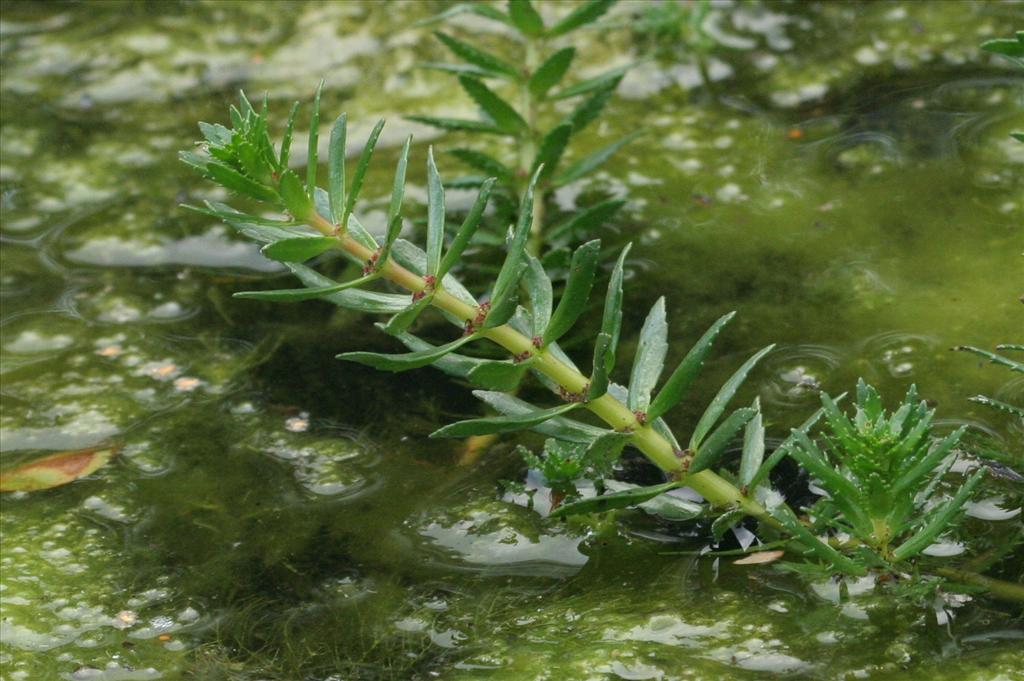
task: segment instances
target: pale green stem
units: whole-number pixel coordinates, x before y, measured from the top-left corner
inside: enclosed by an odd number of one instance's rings
[[[750,515],[774,526],[776,522],[758,502],[743,495],[738,488],[709,470],[689,475],[684,474],[681,460],[670,443],[650,426],[640,424],[629,408],[608,394],[588,402],[584,405],[617,431],[632,432],[631,443],[662,470],[683,480],[715,507],[733,506],[741,508]],[[531,339],[506,324],[483,331],[482,336],[500,345],[513,355],[534,354],[536,358],[531,366],[557,383],[569,394],[585,395],[589,379],[578,371],[557,359],[549,352],[535,347]],[[334,225],[319,216],[313,216],[309,224],[325,235],[338,237],[341,248],[360,260],[366,261],[373,255],[373,251],[346,234],[338,234]],[[382,276],[412,292],[422,291],[426,285],[422,277],[397,264],[392,258],[379,267]],[[434,295],[431,304],[464,321],[475,319],[479,311],[477,307],[469,305],[442,289]]]

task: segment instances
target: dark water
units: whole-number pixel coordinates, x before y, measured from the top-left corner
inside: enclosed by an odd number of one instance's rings
[[[363,140],[378,117],[389,118],[366,189],[365,224],[381,229],[394,159],[406,133],[417,135],[407,198],[425,203],[423,163],[428,142],[447,149],[465,140],[402,121],[402,114],[472,115],[472,107],[445,76],[414,69],[415,61],[443,57],[428,30],[408,26],[444,7],[432,2],[53,4],[3,3],[0,23],[0,169],[3,464],[112,439],[123,444],[122,456],[90,478],[57,490],[3,498],[1,679],[568,679],[867,678],[1016,679],[1024,663],[1019,609],[969,596],[947,612],[898,607],[867,594],[839,604],[837,589],[771,571],[747,571],[684,554],[704,545],[685,528],[636,513],[594,527],[552,524],[502,495],[500,480],[524,480],[525,469],[504,441],[473,466],[457,466],[459,444],[425,439],[440,424],[479,409],[464,388],[427,369],[395,378],[331,359],[342,350],[392,347],[362,319],[319,302],[280,307],[230,299],[231,292],[283,276],[249,244],[176,205],[225,195],[193,177],[174,157],[196,138],[196,120],[223,122],[237,88],[268,93],[282,121],[291,99],[305,100],[323,77],[325,116],[348,111],[351,140]],[[948,348],[1023,341],[1024,147],[1007,136],[1021,127],[1022,77],[975,46],[1019,23],[1024,5],[998,2],[716,3],[713,22],[724,45],[710,60],[717,96],[709,97],[686,53],[643,64],[628,75],[601,122],[588,130],[578,154],[641,126],[649,132],[587,183],[557,193],[553,213],[614,195],[630,199],[624,216],[599,235],[610,245],[633,241],[623,356],[654,297],[668,295],[675,359],[720,313],[739,310],[698,390],[670,420],[685,431],[714,387],[758,346],[779,344],[739,398],[761,397],[776,436],[811,412],[819,389],[842,393],[861,375],[894,396],[915,382],[945,423],[975,425],[974,443],[1020,466],[1023,426],[966,400],[979,393],[1021,403],[1024,381]],[[582,78],[635,58],[641,37],[614,26],[581,39]],[[972,532],[1000,538],[1021,521],[1012,487],[993,483],[972,510]],[[463,18],[455,23],[484,41],[490,25]],[[642,5],[626,2],[610,18],[626,22]],[[1009,579],[1020,575],[1020,554],[998,569]],[[448,205],[466,209],[473,196],[453,190]],[[442,174],[461,172],[454,159],[439,156]]]

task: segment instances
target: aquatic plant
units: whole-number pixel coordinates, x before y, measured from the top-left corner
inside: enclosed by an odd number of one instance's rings
[[[955,350],[968,352],[979,356],[985,359],[990,363],[1006,367],[1011,371],[1024,374],[1024,362],[974,346],[965,345],[954,348]],[[974,402],[994,408],[1014,416],[1024,419],[1024,405],[1015,405],[984,395],[978,395],[968,398]],[[1024,345],[1018,344],[1001,344],[996,346],[996,350],[1019,352],[1024,352]]]
[[[495,179],[493,196],[499,221],[514,219],[519,200],[533,177],[534,185],[528,250],[536,256],[551,243],[566,245],[591,232],[618,212],[626,201],[612,198],[585,208],[558,224],[546,224],[545,200],[553,190],[577,182],[597,169],[643,131],[635,131],[567,164],[565,159],[571,140],[598,118],[628,68],[617,68],[567,86],[562,85],[576,58],[576,48],[571,45],[548,51],[551,44],[598,20],[616,0],[588,0],[549,26],[530,0],[509,0],[506,12],[484,3],[460,4],[422,23],[433,23],[461,13],[472,13],[511,28],[520,57],[514,63],[441,30],[434,33],[461,63],[429,62],[421,66],[453,74],[482,113],[479,121],[420,115],[407,118],[443,129],[499,137],[508,142],[499,150],[500,159],[479,147],[451,149],[447,152],[481,174],[459,177],[447,183],[452,187],[481,187],[489,176]],[[565,100],[577,102],[567,114],[558,111]],[[514,96],[504,98],[490,83],[497,84]],[[492,243],[500,243],[503,234],[492,235]]]
[[[935,471],[960,434],[932,446],[931,413],[909,399],[892,416],[883,413],[878,393],[861,384],[854,421],[845,420],[831,399],[767,458],[760,405],[728,409],[740,386],[771,345],[754,354],[720,387],[682,446],[662,417],[683,398],[732,312],[718,319],[697,341],[657,391],[669,347],[664,298],[655,301],[643,325],[627,386],[613,383],[625,301],[623,287],[626,246],[611,272],[589,373],[582,372],[557,343],[578,321],[595,281],[600,242],[588,241],[574,251],[568,277],[556,306],[551,276],[526,247],[531,232],[533,199],[544,165],[536,167],[521,199],[518,219],[506,236],[504,261],[485,296],[477,298],[450,273],[478,228],[495,180],[486,180],[465,220],[449,242],[445,229],[445,189],[431,149],[427,158],[427,229],[425,250],[399,237],[410,139],[400,152],[382,242],[368,233],[354,213],[382,122],[375,127],[347,184],[345,156],[346,116],[338,116],[331,128],[326,191],[318,186],[319,90],[313,104],[305,182],[287,165],[297,106],[293,107],[279,150],[270,140],[266,98],[258,113],[245,96],[230,111],[232,127],[200,123],[205,140],[195,151],[181,152],[182,160],[232,192],[267,204],[285,218],[268,218],[212,202],[194,210],[217,217],[263,245],[263,254],[285,265],[305,285],[301,288],[237,293],[240,298],[288,302],[319,298],[356,311],[391,316],[379,327],[407,347],[403,353],[349,352],[337,357],[394,373],[432,365],[482,388],[474,394],[499,413],[440,427],[432,436],[457,438],[533,430],[551,437],[542,466],[568,492],[569,477],[585,474],[599,481],[627,445],[635,447],[667,475],[667,483],[604,494],[559,507],[556,516],[637,506],[676,487],[688,486],[704,496],[718,535],[749,515],[797,549],[808,551],[829,569],[858,576],[880,566],[889,570],[914,557],[949,526],[981,477],[973,475],[939,512],[920,513],[939,481]],[[809,523],[801,522],[770,487],[767,474],[789,453],[819,479],[830,496]],[[432,309],[460,330],[457,337],[437,345],[409,331],[420,315]],[[361,275],[340,283],[303,263],[333,252],[343,255],[361,269]],[[559,399],[554,406],[538,406],[511,394],[530,375]],[[745,434],[739,474],[712,471],[740,430]],[[819,452],[806,433],[824,413],[829,424],[831,461]],[[507,359],[498,360],[462,353],[483,340],[505,350]],[[859,542],[821,541],[816,533],[827,529],[849,531]],[[603,428],[573,417],[589,412],[605,423]],[[384,287],[388,283],[406,290],[403,294]]]

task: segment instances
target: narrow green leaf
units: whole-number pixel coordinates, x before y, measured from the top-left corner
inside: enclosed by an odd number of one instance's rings
[[[572,125],[574,134],[578,133],[597,118],[612,95],[620,82],[621,78],[611,80],[604,84],[601,88],[597,88],[558,123],[567,124]]]
[[[347,118],[343,112],[336,120],[332,127],[329,145],[329,173],[328,190],[330,202],[331,221],[336,225],[343,224],[345,200],[345,170]]]
[[[299,302],[324,297],[328,295],[363,285],[377,279],[380,275],[376,272],[354,280],[329,286],[312,288],[288,289],[265,291],[245,291],[233,293],[232,297],[242,299],[248,299],[278,302]]]
[[[293,220],[285,220],[275,219],[238,212],[219,210],[209,207],[194,206],[186,204],[179,204],[181,208],[212,217],[216,218],[223,221],[240,221],[257,225],[262,225],[276,227],[290,227],[301,224]]]
[[[404,308],[408,301],[408,295],[387,293],[382,293],[353,288],[322,296],[324,299],[340,307],[370,314],[393,314]],[[336,281],[322,275],[311,268],[295,263],[285,263],[286,267],[292,271],[305,285],[314,288],[320,288],[338,285]]]
[[[571,126],[563,124],[555,127],[546,134],[542,139],[532,165],[533,171],[543,164],[544,169],[540,179],[546,179],[552,175],[561,159],[573,131]]]
[[[562,238],[564,236],[574,240],[580,235],[590,234],[612,217],[625,205],[626,201],[618,199],[612,199],[595,204],[584,209],[573,213],[569,219],[547,231],[547,237],[549,241]]]
[[[753,477],[746,484],[751,490],[756,488],[769,474],[794,445],[796,438],[796,433],[808,433],[825,412],[820,408],[799,427],[792,432],[759,467]]]
[[[432,147],[429,147],[427,161],[427,197],[428,209],[426,245],[426,274],[436,276],[440,268],[445,232],[445,198],[444,189],[433,156]]]
[[[288,211],[296,220],[305,221],[314,213],[313,200],[307,195],[304,187],[298,176],[292,170],[285,170],[281,176],[280,187],[281,197]]]
[[[523,34],[529,36],[538,36],[543,34],[544,30],[544,26],[542,18],[529,0],[508,0],[508,16],[515,27]]]
[[[738,477],[740,485],[744,487],[749,487],[763,462],[765,450],[765,432],[759,398],[755,399],[753,408],[755,412],[754,416],[747,424],[744,435],[743,447]]]
[[[736,508],[727,511],[720,515],[713,521],[711,529],[713,538],[717,541],[720,541],[730,529],[745,518],[747,514],[743,509]]]
[[[547,31],[547,35],[552,37],[562,35],[597,20],[602,15],[614,4],[615,0],[589,0],[578,7]]]
[[[568,47],[557,51],[541,64],[529,79],[528,86],[531,94],[538,99],[544,99],[548,91],[559,82],[560,82],[567,72],[576,54],[575,48]]]
[[[428,116],[405,116],[406,119],[446,130],[455,131],[463,131],[478,132],[503,135],[506,133],[502,129],[491,123],[480,121]]]
[[[532,337],[541,338],[551,318],[553,299],[552,283],[540,262],[531,255],[526,253],[527,267],[524,277],[529,294],[531,305],[530,310],[532,318]]]
[[[527,362],[497,361],[483,361],[468,373],[468,380],[476,386],[489,390],[511,392],[517,389],[529,366]]]
[[[385,327],[385,331],[391,335],[397,335],[406,332],[419,315],[431,304],[434,295],[428,294],[412,302],[404,309],[393,316],[388,322]]]
[[[585,80],[563,89],[548,98],[556,101],[557,100],[569,98],[608,88],[611,83],[620,81],[625,74],[634,64],[629,64],[611,70],[589,79]]]
[[[311,118],[311,125],[309,134],[307,167],[306,192],[308,195],[313,196],[316,185],[317,177],[318,153],[318,138],[321,94],[324,86],[324,81],[321,80],[314,97],[313,108]]]
[[[546,409],[529,412],[525,414],[496,416],[457,422],[444,427],[431,434],[431,438],[444,437],[467,437],[487,434],[512,432],[529,429],[554,417],[559,416],[580,407],[579,403],[569,403]]]
[[[512,170],[507,166],[494,157],[482,152],[473,149],[463,148],[457,148],[446,152],[474,168],[480,170],[490,176],[494,176],[504,181],[512,177]]]
[[[347,217],[352,214],[357,199],[360,193],[375,147],[385,123],[385,119],[380,119],[371,132],[359,158],[347,196],[342,224],[347,223]]]
[[[536,183],[543,168],[539,168],[532,177],[521,201],[517,224],[507,244],[507,255],[495,283],[491,297],[491,305],[484,323],[484,328],[492,328],[506,322],[514,312],[516,296],[519,280],[523,273],[523,258],[533,222],[533,197]]]
[[[996,409],[1017,417],[1024,418],[1024,409],[1006,402],[982,395],[977,395],[968,398],[968,400],[989,407]]]
[[[434,35],[451,50],[458,57],[482,69],[491,73],[495,76],[511,78],[516,80],[520,80],[520,71],[513,65],[496,56],[482,50],[468,43],[438,31]]]
[[[354,352],[344,353],[336,356],[337,359],[356,362],[382,370],[397,372],[418,368],[431,364],[439,358],[476,339],[475,335],[462,337],[449,343],[424,350],[398,354],[390,354],[367,352]]]
[[[283,135],[280,152],[279,169],[283,170],[287,169],[290,157],[290,151],[296,117],[300,105],[299,101],[295,101],[292,106],[288,117],[285,130]]]
[[[828,492],[833,504],[842,511],[848,521],[870,533],[871,525],[866,515],[858,503],[860,495],[855,485],[841,473],[835,469],[805,432],[793,431],[796,446],[789,448],[788,452],[802,467],[819,480],[822,487]]]
[[[467,75],[479,78],[489,78],[495,76],[494,72],[486,70],[470,64],[439,62],[424,62],[417,65],[420,68],[442,72],[457,76]]]
[[[663,368],[668,346],[667,338],[668,330],[665,308],[665,299],[661,296],[652,307],[641,330],[629,384],[628,405],[631,411],[646,413],[649,406],[651,393],[656,385]]]
[[[974,346],[957,346],[955,350],[970,352],[986,359],[991,363],[1004,366],[1016,372],[1024,373],[1024,363],[1006,357]]]
[[[827,563],[839,570],[848,574],[858,576],[866,574],[867,569],[844,556],[812,534],[796,517],[786,504],[781,504],[770,511],[772,515],[805,547]]]
[[[689,466],[688,473],[697,473],[714,465],[722,455],[734,436],[755,416],[756,412],[753,408],[740,408],[728,416],[707,438],[701,445]]]
[[[602,332],[595,338],[592,367],[593,366],[588,385],[586,400],[589,402],[597,399],[602,396],[608,391],[609,383],[609,371],[606,360],[612,341],[610,334]]]
[[[1024,58],[1024,43],[1015,39],[1003,38],[989,39],[980,45],[981,49],[992,53],[1011,57]]]
[[[347,221],[347,231],[355,240],[367,248],[374,251],[380,246],[374,238],[362,225],[355,215],[349,214]]]
[[[967,430],[967,426],[961,426],[932,447],[930,451],[915,464],[911,466],[897,479],[893,482],[890,488],[890,494],[895,496],[912,487],[919,481],[935,469],[958,442]]]
[[[633,488],[613,493],[580,500],[559,506],[556,510],[551,513],[551,517],[564,517],[586,513],[601,513],[633,506],[639,505],[673,489],[680,487],[682,483],[674,481],[652,486]]]
[[[203,170],[208,177],[228,189],[237,193],[246,195],[266,202],[277,203],[281,200],[279,194],[270,187],[259,183],[243,175],[232,168],[217,161],[211,160],[205,163]]]
[[[574,162],[554,179],[554,186],[563,186],[579,180],[603,164],[624,146],[641,135],[644,131],[636,131]]]
[[[583,311],[593,286],[600,249],[600,240],[592,240],[577,248],[573,254],[568,277],[562,296],[548,325],[543,334],[543,343],[545,347],[561,338],[574,324]]]
[[[486,115],[499,128],[504,132],[511,135],[521,134],[529,129],[528,125],[515,109],[478,79],[466,75],[458,77],[460,84]]]
[[[283,262],[303,262],[319,255],[339,245],[338,239],[331,237],[301,237],[276,241],[263,247],[261,251],[266,257]]]
[[[558,416],[536,426],[532,429],[540,433],[568,441],[588,444],[608,431],[564,417]],[[534,412],[537,408],[533,405],[505,392],[500,392],[479,390],[472,392],[475,396],[502,414],[511,415],[524,414]]]
[[[617,461],[625,447],[632,438],[632,433],[626,433],[614,431],[606,431],[589,445],[586,455],[588,463],[599,471],[608,470]]]
[[[604,360],[606,371],[610,373],[614,365],[621,328],[622,316],[624,269],[625,261],[631,248],[631,243],[624,247],[614,267],[609,281],[602,318],[601,331],[609,336],[610,340],[608,350]]]
[[[482,185],[474,203],[456,234],[448,250],[443,257],[439,269],[439,275],[442,279],[459,260],[462,254],[476,232],[485,209],[495,182],[495,178],[489,178]]]
[[[918,554],[934,542],[952,522],[963,506],[970,498],[975,490],[987,473],[987,469],[981,468],[973,473],[958,490],[954,497],[932,514],[927,524],[893,551],[893,557],[895,561],[906,560]]]
[[[773,349],[775,345],[769,345],[758,352],[749,359],[723,384],[718,393],[709,405],[695,427],[688,448],[697,452],[704,438],[724,411],[727,405],[747,376],[760,359]]]

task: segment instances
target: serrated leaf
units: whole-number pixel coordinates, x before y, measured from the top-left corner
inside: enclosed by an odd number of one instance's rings
[[[315,257],[331,249],[338,247],[340,243],[336,237],[300,237],[276,241],[263,247],[260,251],[267,257],[282,262],[300,263]]]
[[[579,247],[573,254],[568,277],[564,290],[550,321],[543,334],[543,343],[545,347],[556,341],[569,331],[583,311],[592,289],[600,250],[600,240],[592,240]]]
[[[703,414],[695,427],[688,448],[694,451],[698,451],[704,438],[724,411],[727,405],[758,361],[774,348],[774,344],[766,347],[756,353],[743,364],[722,386]]]
[[[953,521],[963,506],[970,498],[987,473],[987,469],[981,468],[971,475],[957,491],[953,498],[932,512],[927,523],[913,535],[893,550],[893,560],[898,561],[906,560],[916,555],[932,544],[947,528]]]
[[[467,378],[473,384],[486,390],[510,392],[516,390],[523,377],[528,369],[528,363],[507,361],[484,361],[479,364],[469,371]]]
[[[439,270],[439,276],[443,278],[459,260],[462,254],[472,239],[478,228],[495,182],[495,178],[490,178],[481,185],[480,190],[474,203],[456,234],[448,250],[442,259]]]
[[[559,416],[580,407],[580,404],[573,403],[529,412],[524,414],[496,416],[457,422],[444,427],[431,434],[431,438],[444,437],[468,437],[478,435],[513,432],[532,428],[554,417]]]
[[[330,202],[331,221],[335,224],[343,224],[345,200],[345,171],[347,116],[343,112],[336,120],[332,127],[329,143],[329,169],[328,190]]]
[[[576,54],[575,48],[567,47],[554,53],[537,68],[528,81],[528,87],[531,94],[538,99],[543,99],[551,88],[561,81],[567,72]]]
[[[61,452],[43,457],[17,466],[0,471],[0,492],[27,492],[48,489],[64,485],[91,474],[110,461],[116,454],[118,450],[112,447],[105,448],[93,448]]]
[[[428,207],[426,255],[426,273],[435,277],[439,271],[444,243],[445,223],[445,200],[444,189],[433,157],[432,146],[428,149],[427,168],[427,201]]]
[[[619,81],[634,64],[629,64],[624,66],[615,68],[592,78],[585,80],[563,89],[548,98],[552,100],[559,100],[573,97],[604,89],[608,87],[614,81]]]
[[[575,213],[566,221],[548,230],[547,236],[548,242],[565,236],[574,239],[579,235],[586,235],[599,227],[613,216],[626,204],[626,200],[612,199],[595,204]]]
[[[205,139],[212,144],[220,146],[225,146],[230,144],[232,140],[232,132],[224,126],[219,124],[211,124],[199,121],[198,126]]]
[[[729,530],[746,517],[746,512],[742,509],[731,509],[720,515],[713,521],[711,529],[712,535],[716,542],[721,540]]]
[[[599,167],[615,154],[621,148],[641,135],[644,131],[636,131],[574,162],[554,179],[554,186],[564,186],[580,179]]]
[[[305,221],[313,214],[314,208],[312,199],[307,195],[301,181],[295,173],[287,169],[281,176],[280,187],[281,198],[290,214],[299,221]]]
[[[650,396],[662,372],[668,345],[667,339],[668,331],[665,308],[665,299],[661,296],[652,307],[641,330],[629,383],[628,406],[631,411],[646,413],[650,403]]]
[[[551,517],[563,517],[585,513],[602,513],[638,505],[643,503],[673,489],[680,487],[682,483],[674,481],[653,486],[639,487],[573,502],[560,506],[551,513]]]
[[[508,15],[513,25],[523,34],[529,36],[538,36],[543,34],[544,30],[544,26],[542,18],[529,0],[508,0]]]
[[[783,503],[771,510],[772,515],[805,547],[827,563],[841,571],[851,575],[864,575],[867,571],[865,567],[854,562],[820,540],[805,527],[796,517],[788,506]]]
[[[495,283],[490,301],[491,305],[484,323],[484,328],[492,328],[506,322],[514,312],[516,301],[515,293],[524,270],[523,259],[533,220],[533,197],[536,184],[542,167],[533,174],[521,201],[517,223],[508,244],[506,257]]]
[[[594,89],[592,93],[575,107],[573,111],[566,115],[558,124],[571,124],[575,135],[596,119],[617,87],[622,78],[610,80],[601,87]]]
[[[709,468],[717,463],[732,439],[753,417],[757,411],[751,408],[740,408],[727,417],[707,438],[701,445],[691,462],[688,469],[688,473],[693,474]]]
[[[279,161],[279,168],[283,170],[287,169],[290,157],[290,149],[293,136],[295,119],[300,105],[299,101],[295,101],[290,110],[282,140]]]
[[[344,221],[347,222],[348,216],[352,214],[363,184],[375,147],[385,123],[385,119],[380,119],[372,130],[362,151],[354,172],[352,182],[346,200],[344,214]]]
[[[555,127],[543,137],[537,152],[534,158],[532,167],[534,171],[543,164],[544,169],[540,177],[546,179],[552,175],[561,159],[573,131],[571,126],[563,124]]]
[[[531,255],[526,253],[527,267],[524,277],[531,304],[530,308],[532,319],[532,337],[540,339],[548,325],[552,313],[553,297],[552,283],[540,262]]]
[[[512,177],[512,170],[507,166],[494,157],[482,152],[473,149],[463,148],[458,148],[448,151],[447,153],[454,156],[472,167],[482,171],[489,176],[493,176],[504,181]]]
[[[313,108],[311,116],[311,124],[308,143],[307,174],[306,183],[306,193],[313,197],[316,185],[318,158],[318,141],[320,106],[321,96],[325,81],[321,80],[314,97]]]
[[[281,201],[279,194],[270,187],[259,183],[243,175],[232,168],[217,161],[209,160],[202,169],[208,177],[229,190],[266,202],[277,203]]]
[[[496,76],[510,78],[516,80],[520,80],[520,72],[516,67],[500,58],[463,41],[439,31],[434,35],[451,50],[458,57]]]
[[[475,335],[461,337],[454,341],[424,350],[398,354],[391,354],[367,352],[350,352],[337,355],[337,359],[359,363],[381,370],[399,372],[426,366],[448,353],[476,339]]]
[[[730,312],[721,316],[690,349],[679,365],[651,403],[647,413],[648,418],[655,419],[664,414],[677,405],[699,372],[711,348],[723,327],[729,323],[737,313]]]
[[[428,116],[405,116],[406,120],[418,122],[445,130],[478,132],[503,135],[506,133],[495,125],[487,122],[462,119]]]
[[[478,79],[466,75],[458,77],[460,84],[486,115],[497,127],[507,134],[514,135],[523,133],[529,129],[528,125],[515,109]]]
[[[590,0],[580,5],[547,31],[547,35],[552,37],[562,35],[597,20],[602,15],[614,4],[615,0]]]
[[[755,413],[752,419],[747,423],[744,435],[743,447],[738,477],[739,482],[742,487],[748,487],[751,483],[763,462],[765,450],[765,432],[759,399],[755,399],[754,406]]]

